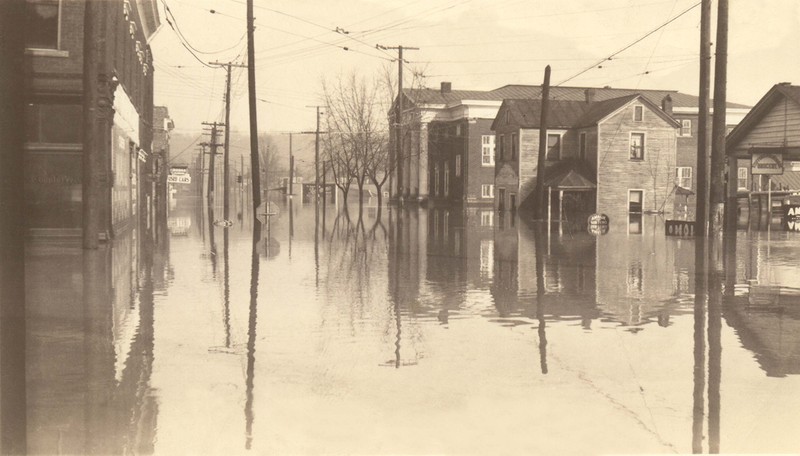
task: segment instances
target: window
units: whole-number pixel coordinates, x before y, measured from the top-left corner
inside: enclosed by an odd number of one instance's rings
[[[482,198],[493,198],[494,196],[494,185],[492,184],[483,184],[481,187],[481,193]]]
[[[748,189],[748,169],[745,167],[739,167],[737,171],[737,187],[740,189]]]
[[[643,205],[643,190],[629,190],[628,200],[629,208],[629,213],[642,213]]]
[[[511,139],[511,155],[510,159],[512,160],[516,160],[517,156],[517,134],[513,133],[512,132]]]
[[[630,160],[643,160],[644,156],[645,134],[643,133],[631,133],[630,140]]]
[[[446,167],[444,171],[444,194],[445,196],[449,196],[450,179],[450,171],[449,167]]]
[[[581,132],[579,138],[579,158],[582,159],[586,159],[586,143],[587,135],[585,132]]]
[[[684,119],[680,120],[681,127],[680,128],[680,136],[692,136],[692,120],[690,119]]]
[[[461,166],[462,168],[461,159],[461,155],[459,154],[455,156],[455,176],[457,177],[461,176]]]
[[[501,161],[505,158],[504,153],[504,135],[499,135],[497,139],[497,148],[496,148],[498,156]]]
[[[481,216],[480,222],[481,226],[493,226],[493,220],[494,212],[490,211],[481,211],[480,214],[480,218]]]
[[[547,134],[547,145],[546,160],[559,160],[561,155],[561,134]]]
[[[59,49],[59,22],[60,4],[59,0],[28,0],[26,7],[26,46],[30,48],[41,49]]]
[[[482,135],[482,166],[494,166],[495,162],[495,135]]]
[[[439,195],[440,193],[440,179],[439,166],[437,163],[434,167],[434,194]]]
[[[676,167],[676,185],[685,189],[692,189],[692,167]]]
[[[634,107],[634,121],[639,122],[643,121],[643,106],[639,105],[635,106]]]
[[[461,136],[462,131],[462,127],[459,123],[457,126],[456,124],[455,135],[457,136]]]
[[[82,106],[78,104],[29,104],[26,108],[26,141],[37,143],[82,143]]]

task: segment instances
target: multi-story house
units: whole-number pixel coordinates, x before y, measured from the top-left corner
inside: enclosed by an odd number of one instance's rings
[[[403,97],[402,147],[400,166],[393,170],[392,197],[402,195],[405,201],[492,206],[495,198],[494,179],[494,162],[496,139],[491,126],[504,99],[541,99],[541,86],[509,85],[488,91],[468,90],[453,90],[450,82],[442,82],[440,89],[404,89]],[[550,97],[555,100],[576,101],[602,101],[638,93],[655,105],[660,105],[666,96],[670,96],[672,115],[679,123],[676,165],[673,175],[680,173],[682,183],[690,193],[695,187],[695,174],[697,141],[696,134],[699,101],[697,97],[670,90],[647,90],[603,87],[599,88],[557,86],[550,89]],[[747,106],[728,102],[727,117],[728,123],[734,125],[747,113]],[[694,199],[688,198],[690,206]]]
[[[544,203],[552,217],[564,220],[565,214],[586,215],[596,212],[605,214],[615,221],[626,220],[629,213],[660,212],[671,209],[674,196],[674,178],[678,123],[664,110],[639,93],[603,101],[571,101],[556,99],[549,103],[543,179]],[[540,138],[541,100],[504,100],[492,127],[496,134],[495,208],[501,211],[536,207],[534,191],[538,174]],[[664,107],[669,107],[667,95]]]
[[[43,234],[78,235],[82,232],[83,178],[85,174],[82,163],[84,140],[91,140],[102,162],[102,172],[95,176],[99,182],[100,237],[111,237],[115,231],[124,230],[135,222],[141,190],[146,179],[140,170],[150,169],[153,116],[153,61],[148,42],[160,24],[156,0],[99,1],[92,23],[97,34],[105,38],[96,42],[96,65],[89,77],[98,84],[95,110],[97,114],[96,135],[87,139],[83,134],[85,2],[73,0],[27,0],[26,47],[26,97],[25,189],[29,232]]]

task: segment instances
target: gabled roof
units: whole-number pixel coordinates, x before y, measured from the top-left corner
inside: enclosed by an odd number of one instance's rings
[[[637,99],[649,107],[666,121],[677,127],[677,122],[641,94],[633,94],[617,98],[594,102],[563,100],[556,99],[549,102],[548,107],[547,128],[554,129],[563,129],[587,127],[596,124],[609,115]],[[524,128],[539,128],[541,121],[541,100],[525,99],[505,99],[491,128],[493,130],[499,127],[498,122],[508,111],[509,123]]]
[[[437,89],[430,88],[416,89],[407,88],[402,91],[411,102],[426,104],[453,104],[468,100],[501,101],[505,99],[541,99],[542,86],[536,85],[507,85],[495,89],[486,91],[472,90],[454,90],[444,93]],[[672,99],[674,108],[690,108],[699,106],[699,97],[671,90],[630,89],[605,87],[604,88],[552,86],[549,95],[551,100],[580,101],[586,101],[586,90],[593,90],[593,100],[602,101],[636,94],[640,94],[654,104],[660,106],[662,100],[669,94]],[[736,103],[727,103],[728,108],[746,109],[750,107]]]
[[[544,186],[558,189],[571,190],[590,190],[596,188],[596,178],[593,171],[586,161],[574,159],[568,159],[560,161],[547,170],[547,176],[544,181]]]
[[[800,86],[795,86],[788,83],[780,83],[775,85],[767,92],[735,127],[729,134],[726,141],[726,150],[731,151],[738,147],[740,143],[747,135],[761,120],[777,102],[785,98],[792,101],[800,106]]]

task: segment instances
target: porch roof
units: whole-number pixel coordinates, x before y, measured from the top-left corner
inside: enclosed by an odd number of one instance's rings
[[[565,160],[555,165],[545,173],[549,175],[544,179],[544,186],[559,190],[588,191],[596,189],[596,180],[587,162],[580,160],[574,159],[572,160]]]

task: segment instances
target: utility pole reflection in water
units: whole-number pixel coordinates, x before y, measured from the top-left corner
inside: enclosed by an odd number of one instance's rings
[[[227,228],[223,230],[223,256],[224,266],[223,279],[223,288],[224,300],[223,315],[225,335],[225,347],[230,349],[231,343],[230,308],[230,285],[229,262],[229,231]]]
[[[246,400],[245,404],[246,434],[245,448],[249,450],[252,446],[252,431],[254,419],[253,402],[255,355],[256,326],[257,318],[258,292],[259,268],[260,264],[258,250],[258,243],[261,237],[261,222],[255,218],[253,228],[251,258],[251,273],[250,296],[248,327],[247,356],[246,381]]]
[[[537,223],[534,233],[536,274],[537,286],[536,297],[537,295],[537,310],[539,346],[541,371],[544,375],[548,373],[546,348],[547,344],[546,333],[546,323],[544,315],[544,298],[545,292],[543,251],[544,235],[541,225]]]
[[[217,264],[216,257],[217,255],[215,239],[214,218],[214,210],[213,206],[210,202],[207,207],[208,211],[208,224],[210,244],[210,257],[212,268],[212,272],[215,278],[216,276],[217,268]]]
[[[706,314],[705,299],[708,288],[707,260],[706,249],[706,236],[698,236],[695,241],[695,286],[694,309],[694,347],[693,394],[692,450],[695,454],[702,453],[703,427],[703,422],[705,406],[704,401],[705,377],[705,318]]]

